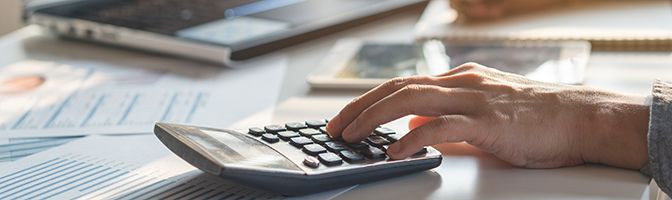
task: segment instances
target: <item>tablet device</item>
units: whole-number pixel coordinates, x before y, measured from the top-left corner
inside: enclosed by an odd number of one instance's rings
[[[391,78],[402,76],[423,75],[439,75],[468,62],[474,62],[508,72],[519,74],[535,80],[550,82],[570,84],[581,84],[584,79],[584,73],[590,53],[590,44],[582,41],[531,41],[471,42],[448,42],[433,40],[417,43],[373,42],[354,39],[345,39],[338,42],[321,63],[319,69],[307,78],[312,88],[353,89],[370,89]]]

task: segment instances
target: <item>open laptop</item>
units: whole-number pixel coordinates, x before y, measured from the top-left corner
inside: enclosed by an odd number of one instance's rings
[[[29,20],[33,23],[39,24],[62,36],[128,47],[188,58],[234,66],[236,61],[243,60],[293,44],[317,37],[407,9],[419,8],[427,2],[423,0],[80,0],[78,1],[66,1],[33,10]]]

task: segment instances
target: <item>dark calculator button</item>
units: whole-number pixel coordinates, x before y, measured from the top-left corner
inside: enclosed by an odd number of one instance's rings
[[[338,165],[342,164],[343,161],[342,160],[339,156],[333,153],[329,152],[325,153],[322,153],[318,155],[318,159],[325,165],[330,166]]]
[[[279,139],[276,135],[267,133],[265,134],[263,134],[262,137],[263,140],[270,143],[274,143],[279,141]]]
[[[290,144],[298,148],[300,148],[307,144],[311,144],[313,143],[312,140],[308,139],[308,138],[301,136],[300,137],[296,137],[290,138]]]
[[[356,163],[360,162],[364,160],[364,157],[352,151],[348,150],[342,150],[344,151],[340,151],[339,154],[342,158],[348,162],[352,163]]]
[[[269,125],[264,127],[265,131],[271,133],[276,133],[281,131],[285,131],[287,129],[283,126],[277,125]]]
[[[303,162],[303,164],[307,166],[312,168],[316,168],[319,167],[320,161],[316,158],[312,156],[305,156]]]
[[[263,129],[256,127],[252,128],[249,128],[248,133],[249,134],[255,136],[260,136],[266,132]]]
[[[297,133],[293,131],[282,131],[277,133],[278,137],[286,141],[287,140],[294,137],[298,137],[301,136]]]
[[[300,129],[307,128],[306,124],[301,122],[289,122],[291,123],[287,123],[286,122],[285,127],[290,130],[296,131]]]
[[[422,149],[414,154],[415,155],[419,155],[426,154],[428,152],[427,149],[428,148],[422,148]]]
[[[385,135],[385,137],[386,137],[388,141],[392,142],[392,143],[397,141],[401,139],[402,136],[398,134],[391,134],[389,135]]]
[[[304,136],[309,136],[314,135],[321,134],[321,132],[317,130],[309,128],[304,128],[306,129],[301,129],[300,128],[299,133]]]
[[[324,120],[308,120],[310,121],[306,121],[306,125],[309,127],[313,128],[317,128],[321,127],[326,126],[326,121]]]
[[[334,140],[332,138],[325,134],[319,134],[317,135],[313,135],[311,136],[313,140],[317,143],[324,144],[325,142],[329,142]]]
[[[395,134],[395,131],[391,129],[384,127],[379,127],[375,129],[374,132],[379,135],[386,135]]]
[[[326,149],[323,147],[317,144],[307,144],[309,145],[304,145],[302,150],[306,153],[313,156],[317,156],[318,154],[326,152]]]
[[[384,145],[389,145],[390,143],[388,140],[380,136],[374,135],[375,136],[370,136],[366,139],[368,143],[372,145],[372,146],[381,147]]]
[[[325,134],[328,134],[326,127],[319,127],[319,131]]]
[[[358,142],[360,143],[347,143],[346,145],[354,149],[359,151],[360,150],[365,150],[369,148],[370,147],[367,143],[363,142]]]
[[[370,147],[367,149],[360,152],[366,157],[370,159],[379,159],[386,158],[386,154],[381,149],[374,147]]]
[[[327,149],[334,152],[338,152],[342,150],[346,150],[347,149],[345,144],[340,142],[334,141],[336,142],[326,142],[325,145]]]

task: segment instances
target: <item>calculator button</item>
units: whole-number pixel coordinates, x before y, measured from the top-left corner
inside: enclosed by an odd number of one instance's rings
[[[320,161],[316,158],[312,156],[305,156],[303,162],[303,164],[307,166],[312,168],[316,168],[319,167]]]
[[[327,152],[325,151],[327,150],[323,147],[317,144],[307,144],[309,145],[304,145],[302,151],[303,149],[303,152],[307,153],[307,154],[315,156],[321,153]]]
[[[345,143],[337,142],[326,142],[325,145],[327,149],[334,152],[338,152],[342,150],[347,150],[346,145],[343,144]]]
[[[329,142],[334,140],[333,139],[327,135],[323,134],[318,134],[320,135],[313,135],[311,136],[313,140],[317,143],[324,144],[325,142]]]
[[[348,150],[342,150],[344,151],[340,151],[339,154],[342,158],[348,162],[352,163],[356,163],[360,162],[364,160],[364,157],[352,151]]]
[[[366,139],[368,143],[372,145],[372,146],[381,147],[384,145],[389,145],[390,143],[388,140],[380,136],[374,135],[375,136],[370,136]]]
[[[265,134],[263,134],[262,137],[263,140],[270,143],[274,143],[279,141],[279,138],[275,135],[267,133]]]
[[[307,128],[306,124],[305,124],[302,122],[289,122],[291,123],[287,123],[286,122],[285,127],[290,130],[296,131],[300,129]]]
[[[326,127],[319,127],[319,131],[325,134],[328,134]]]
[[[271,133],[276,133],[281,131],[285,131],[287,129],[283,126],[277,125],[269,125],[264,127],[265,131]]]
[[[324,120],[308,120],[310,121],[306,121],[306,125],[309,127],[313,128],[317,128],[321,127],[326,126],[326,121]]]
[[[383,127],[379,127],[375,129],[374,132],[379,135],[386,135],[395,134],[395,131],[389,128]]]
[[[309,136],[314,135],[321,134],[321,132],[317,130],[309,128],[304,128],[306,129],[301,129],[300,128],[299,133],[304,136]]]
[[[249,128],[248,133],[249,134],[255,136],[260,136],[266,132],[262,129],[257,127],[252,127],[254,128]]]
[[[322,153],[318,155],[318,159],[325,165],[330,166],[338,165],[342,164],[342,159],[337,155],[333,153],[329,152],[325,153]]]
[[[401,139],[402,136],[399,134],[392,134],[388,135],[385,135],[386,139],[391,142],[392,142],[392,143],[397,141]]]
[[[346,145],[356,150],[365,150],[369,148],[370,147],[367,143],[363,142],[358,142],[360,143],[347,143]]]
[[[278,132],[277,135],[278,137],[286,141],[287,140],[294,137],[298,137],[301,136],[297,133],[293,131],[280,131],[282,132]]]
[[[296,137],[290,138],[290,144],[298,148],[300,148],[307,144],[311,144],[313,143],[312,140],[308,139],[308,138],[301,136],[300,137]]]
[[[367,149],[360,152],[366,157],[370,159],[377,159],[386,158],[386,154],[381,149],[374,147],[370,147]]]

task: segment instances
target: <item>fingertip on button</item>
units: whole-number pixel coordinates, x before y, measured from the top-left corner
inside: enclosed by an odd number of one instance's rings
[[[399,159],[399,155],[401,148],[400,150],[400,145],[396,143],[394,143],[388,147],[386,152],[390,158],[397,159]]]

